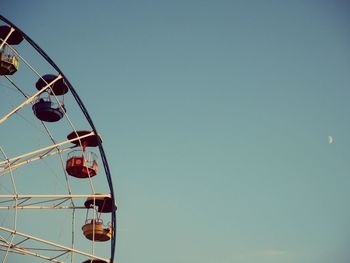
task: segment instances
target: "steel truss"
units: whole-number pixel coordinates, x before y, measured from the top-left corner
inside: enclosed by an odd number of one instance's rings
[[[40,160],[44,158],[65,152],[77,146],[76,145],[67,147],[62,149],[58,148],[67,144],[75,142],[90,136],[94,135],[94,131],[90,133],[82,136],[77,136],[76,138],[68,140],[52,145],[30,152],[17,156],[10,158],[0,162],[0,176],[4,175],[8,173],[12,170],[12,171],[16,168],[34,161]]]
[[[0,251],[5,251],[6,255],[3,260],[4,262],[8,253],[13,253],[31,256],[52,262],[64,262],[62,257],[70,255],[72,263],[74,254],[83,256],[92,261],[114,262],[115,253],[116,221],[115,211],[112,212],[112,227],[111,250],[109,259],[105,259],[94,255],[94,242],[91,254],[75,249],[74,244],[74,231],[72,233],[73,238],[71,247],[64,246],[38,237],[19,232],[18,233],[16,225],[17,219],[17,211],[20,209],[72,209],[72,225],[74,230],[75,219],[75,209],[87,209],[85,206],[75,206],[73,199],[78,198],[92,198],[95,203],[95,198],[107,197],[112,199],[114,203],[115,198],[110,170],[101,140],[98,141],[98,145],[109,188],[111,194],[96,194],[90,178],[91,192],[95,194],[75,195],[72,194],[68,185],[68,194],[56,195],[36,195],[28,194],[24,195],[18,194],[15,185],[12,172],[16,169],[31,162],[37,161],[55,155],[59,155],[62,164],[63,163],[61,154],[72,149],[78,145],[68,146],[66,144],[78,141],[86,137],[93,135],[98,135],[96,128],[85,106],[75,90],[63,73],[47,54],[31,39],[25,33],[4,17],[0,15],[0,19],[12,28],[7,36],[1,41],[0,48],[6,45],[40,78],[38,72],[28,63],[6,42],[12,33],[16,31],[20,33],[27,42],[57,71],[58,75],[55,79],[46,85],[37,92],[32,95],[25,95],[8,77],[7,79],[24,95],[26,99],[12,110],[0,118],[0,125],[2,124],[21,109],[29,104],[32,104],[37,97],[48,89],[50,89],[53,84],[61,79],[65,81],[76,102],[80,108],[91,128],[92,132],[88,134],[58,143],[56,143],[45,125],[44,126],[54,145],[52,145],[30,152],[9,158],[5,155],[4,151],[0,148],[5,158],[0,163],[0,177],[5,175],[10,174],[14,190],[14,194],[10,195],[0,195],[0,210],[9,210],[14,212],[14,223],[12,228],[0,226]],[[76,131],[67,115],[65,114],[74,131]],[[36,245],[29,247],[34,243]]]
[[[81,206],[63,205],[66,203],[72,201],[72,199],[77,198],[109,198],[112,196],[109,194],[82,194],[78,195],[66,194],[59,195],[0,195],[0,209],[5,209],[9,210],[14,209],[86,209],[86,206]],[[12,205],[13,202],[16,205]],[[42,204],[48,204],[46,205],[40,205]]]
[[[75,249],[52,242],[33,236],[0,226],[0,231],[4,232],[9,233],[14,236],[18,236],[23,239],[15,244],[7,241],[0,235],[0,250],[5,251],[12,253],[18,253],[24,255],[28,255],[46,260],[51,262],[64,263],[64,261],[56,260],[59,258],[69,253],[78,254],[86,257],[90,259],[99,260],[106,261],[104,262],[109,262],[109,260]],[[24,247],[19,245],[23,244],[28,241],[33,241],[41,245],[47,245],[49,248],[35,247]],[[53,256],[43,255],[45,254],[40,254],[35,251],[42,251],[40,252],[47,251],[53,253],[58,253]]]

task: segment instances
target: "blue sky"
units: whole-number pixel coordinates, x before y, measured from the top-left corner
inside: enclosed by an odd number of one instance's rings
[[[292,262],[306,263],[349,262],[348,245],[350,241],[349,218],[349,148],[350,44],[349,4],[345,1],[199,1],[193,0],[181,1],[13,1],[1,7],[1,13],[18,26],[46,51],[66,75],[83,100],[104,140],[104,145],[112,172],[119,207],[118,216],[117,258],[119,262],[219,263]],[[333,135],[334,143],[329,145],[326,138]]]

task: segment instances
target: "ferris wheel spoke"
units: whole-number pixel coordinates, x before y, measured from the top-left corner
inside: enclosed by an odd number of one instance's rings
[[[56,148],[58,148],[66,144],[81,140],[82,139],[95,134],[92,132],[81,136],[78,136],[72,139],[69,139],[59,143],[55,144],[30,152],[14,157],[8,159],[0,162],[0,168],[0,172],[4,170],[1,170],[2,169],[4,169],[12,165],[10,163],[17,162],[24,159],[25,158],[29,158],[35,156],[36,156],[41,153],[52,150]]]
[[[32,249],[33,251],[31,251],[31,250],[27,248],[23,248],[19,246],[8,246],[1,244],[0,245],[0,251],[17,254],[23,255],[27,255],[35,257],[52,262],[59,263],[64,263],[64,261],[60,261],[55,259],[68,253],[70,251],[64,251],[64,253],[57,255],[59,256],[51,257],[47,256],[37,253],[39,252],[34,252],[34,250],[39,250],[37,249]]]
[[[15,113],[19,110],[25,106],[29,104],[36,99],[37,96],[44,92],[51,86],[59,80],[63,78],[61,77],[63,76],[59,75],[54,80],[47,84],[41,89],[33,95],[27,99],[15,108],[0,119],[0,125]]]
[[[4,128],[3,143],[0,148],[0,263],[19,262],[18,255],[24,255],[23,262],[44,261],[61,263],[66,262],[114,262],[116,233],[116,205],[111,176],[101,139],[91,118],[80,97],[64,74],[54,62],[33,40],[14,24],[0,15],[0,75],[4,81],[2,86],[8,89],[4,91],[5,95],[14,96],[4,100],[3,110],[0,114],[0,127]],[[17,121],[20,125],[21,135],[25,143],[21,144],[22,150],[13,139],[12,129]],[[59,132],[71,130],[66,139],[58,136]],[[81,228],[83,236],[79,234],[77,222],[84,222]],[[33,60],[33,54],[39,55],[43,61]],[[11,153],[5,153],[3,149],[12,146]],[[85,238],[89,243],[80,244],[81,238]],[[37,81],[31,88],[28,84],[33,82],[33,76]],[[96,243],[107,241],[105,246]],[[21,127],[27,124],[28,130]],[[41,194],[43,190],[48,194]],[[31,220],[36,221],[28,225]],[[86,130],[80,129],[82,125]],[[23,40],[25,45],[20,45]],[[59,125],[50,124],[54,122]]]
[[[81,199],[83,198],[87,199],[88,198],[92,199],[101,198],[111,198],[111,194],[96,194],[98,195],[91,194],[79,195],[64,194],[60,195],[0,195],[0,210],[7,209],[5,210],[22,209],[87,209],[87,206],[75,206],[74,203],[70,205],[62,205],[65,203],[77,198]],[[11,204],[17,199],[17,204],[15,205]]]
[[[52,242],[48,241],[44,239],[40,238],[13,230],[11,229],[0,226],[0,230],[10,233],[14,235],[19,236],[26,239],[26,241],[30,240],[31,241],[38,244],[48,246],[50,251],[57,251],[57,249],[64,251],[67,253],[78,254],[82,256],[84,256],[94,260],[101,260],[107,262],[108,262],[108,260],[79,250]],[[28,255],[35,255],[34,250],[40,250],[40,247],[35,248],[20,249],[13,245],[12,246],[11,244],[10,249],[19,250],[22,252],[31,253]],[[47,257],[48,260],[54,262],[62,262],[60,261],[52,261],[56,258],[56,254],[55,257]],[[64,254],[60,255],[61,256]]]
[[[6,42],[10,37],[11,35],[15,30],[15,28],[11,27],[9,32],[5,38],[6,39],[3,39],[0,45],[0,49],[2,49]]]
[[[6,252],[14,254],[26,255],[22,252],[16,251],[14,251],[8,250],[8,247],[4,245],[3,246],[0,242],[0,251]]]
[[[8,240],[1,235],[0,236],[0,244],[5,244],[9,245],[10,243]]]
[[[23,158],[23,159],[15,157],[11,159],[14,160],[10,163],[4,164],[2,168],[0,163],[0,176],[10,173],[10,170],[14,171],[16,169],[22,166],[32,162],[42,160],[48,157],[61,154],[68,151],[72,149],[77,146],[71,146],[66,148],[61,149],[57,149],[53,151],[55,149],[51,149],[46,152],[42,154],[39,154],[33,157],[29,156],[28,158]]]
[[[0,206],[0,209],[10,210],[13,209],[48,209],[56,209],[54,210],[61,209],[86,209],[86,207],[80,206],[58,206],[54,205],[50,206],[40,206],[29,205],[25,206]]]
[[[8,76],[5,75],[4,77],[11,83],[13,87],[15,87],[16,90],[21,93],[24,97],[28,99],[30,97],[26,94],[25,94],[21,88]]]

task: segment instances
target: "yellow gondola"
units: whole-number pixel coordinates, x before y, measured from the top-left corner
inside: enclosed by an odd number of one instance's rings
[[[100,220],[94,219],[96,220],[89,220],[82,228],[84,236],[88,239],[93,241],[98,241],[102,242],[110,240],[112,236],[112,227],[110,226],[104,229],[103,222]]]

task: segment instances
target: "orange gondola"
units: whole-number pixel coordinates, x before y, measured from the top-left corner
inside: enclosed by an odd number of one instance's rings
[[[96,220],[88,220],[82,228],[84,236],[88,239],[93,241],[98,241],[102,242],[110,240],[112,236],[112,228],[113,227],[109,226],[105,229],[102,220],[94,219]]]

